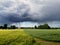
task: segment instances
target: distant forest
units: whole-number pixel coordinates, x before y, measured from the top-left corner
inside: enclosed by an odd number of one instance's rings
[[[14,25],[13,25],[9,27],[8,26],[7,24],[2,25],[4,26],[0,26],[0,29],[17,29],[19,27],[17,27]]]
[[[51,28],[48,24],[44,24],[42,25],[31,27],[20,27],[22,29],[60,29],[60,28],[54,27],[56,28],[52,27]],[[20,28],[15,26],[16,25],[10,25],[12,26],[8,27],[8,24],[4,24],[3,26],[0,26],[0,29],[17,29]]]

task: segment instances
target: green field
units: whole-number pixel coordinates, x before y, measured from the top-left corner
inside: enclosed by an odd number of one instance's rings
[[[39,29],[33,29],[31,30],[30,29],[26,30],[27,33],[34,37],[35,37],[45,40],[55,42],[60,42],[60,30],[58,29],[59,30],[48,29],[50,30],[45,29],[41,30],[43,29],[37,30]]]
[[[50,30],[46,29],[13,29],[15,30],[11,29],[6,29],[4,30],[0,29],[0,45],[60,45],[60,29],[48,29]]]

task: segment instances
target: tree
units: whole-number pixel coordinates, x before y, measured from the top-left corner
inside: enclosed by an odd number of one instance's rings
[[[46,29],[50,29],[50,26],[48,24],[44,24],[44,26]]]
[[[43,24],[45,25],[39,25],[38,28],[41,29],[50,29],[50,26],[47,24]]]
[[[3,29],[3,26],[0,26],[0,29]]]
[[[7,23],[6,25],[5,23],[3,28],[6,29],[7,29]]]
[[[14,29],[18,28],[14,25],[10,27],[12,28],[10,29]]]
[[[35,24],[35,29],[37,29],[37,26]]]
[[[39,25],[38,28],[40,29],[44,29],[44,26],[43,25]]]

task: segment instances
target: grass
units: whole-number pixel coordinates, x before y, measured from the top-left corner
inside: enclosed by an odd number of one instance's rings
[[[46,29],[14,29],[16,30],[12,29],[5,29],[7,30],[3,29],[5,30],[0,29],[0,45],[60,45],[60,29],[55,30],[53,29],[48,29],[50,30]]]
[[[40,29],[31,29],[33,30],[27,29],[29,30],[25,30],[26,32],[34,37],[36,37],[44,40],[56,42],[60,42],[60,29],[56,30],[52,29],[47,30],[49,29],[42,29],[44,30]]]

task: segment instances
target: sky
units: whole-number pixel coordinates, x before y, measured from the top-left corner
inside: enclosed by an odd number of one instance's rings
[[[6,24],[11,25],[15,25],[19,27],[21,26],[22,27],[32,27],[36,25],[47,23],[50,25],[48,26],[55,27],[60,27],[60,0],[0,0],[0,25]]]

